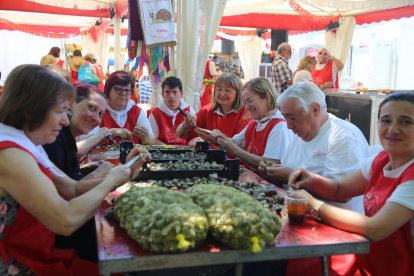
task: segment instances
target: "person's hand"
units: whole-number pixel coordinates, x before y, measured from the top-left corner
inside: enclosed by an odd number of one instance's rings
[[[185,119],[183,123],[184,128],[187,129],[191,128],[192,126],[196,126],[197,117],[194,115],[192,115],[187,112],[184,112],[188,115],[185,118]]]
[[[111,131],[112,136],[119,136],[121,139],[126,140],[131,140],[132,138],[132,134],[128,129],[122,128],[112,128]]]
[[[312,209],[314,208],[316,204],[319,200],[316,199],[310,194],[305,190],[290,190],[290,188],[287,192],[288,197],[289,196],[296,195],[306,196],[308,198],[306,208],[306,213],[310,214]]]
[[[333,82],[329,81],[331,82],[327,82],[324,84],[325,88],[325,89],[331,87],[333,84]]]
[[[225,136],[220,130],[216,129],[212,130],[210,133],[211,139],[214,144],[218,145],[218,140],[217,142],[218,137],[223,136]]]
[[[223,135],[220,135],[217,139],[218,144],[220,147],[220,148],[224,150],[228,153],[234,156],[236,156],[236,152],[239,148],[235,142],[230,138],[227,137]]]
[[[94,170],[83,178],[84,180],[89,179],[94,179],[106,177],[111,170],[115,167],[112,163],[104,161],[99,161],[97,162],[93,162],[95,166]]]
[[[146,159],[142,159],[142,158],[139,159],[130,166],[131,170],[129,179],[131,180],[135,179],[138,175],[141,168],[144,163],[147,162],[151,161],[151,155],[148,151],[147,149],[142,148],[138,147],[134,147],[130,153],[127,155],[125,163],[126,163],[137,155],[144,153],[147,155]]]
[[[141,140],[145,140],[145,139],[149,134],[149,130],[146,128],[142,126],[135,126],[133,132],[134,135],[138,136]]]
[[[271,167],[267,166],[267,174],[269,178],[281,184],[286,184],[289,178],[289,175],[294,171],[290,167],[279,164],[275,164],[272,166]]]
[[[106,143],[108,139],[107,138],[109,135],[110,137],[112,133],[111,130],[105,127],[101,128],[100,128],[98,132],[95,134],[99,136],[101,140],[100,141],[97,145],[100,145]]]
[[[328,60],[332,60],[333,58],[333,56],[328,52],[326,53],[327,55]]]
[[[267,173],[267,163],[266,165],[263,161],[259,163],[258,171],[260,172],[263,177],[267,178],[269,177]]]
[[[289,179],[288,183],[292,183],[297,185],[295,186],[299,189],[306,186],[310,186],[312,183],[316,181],[318,176],[302,168],[298,168],[289,175]]]
[[[110,171],[106,178],[112,185],[111,190],[113,190],[129,181],[130,180],[130,176],[132,171],[130,167],[124,165],[122,166],[117,166]]]
[[[199,137],[205,141],[207,141],[213,143],[217,145],[217,140],[216,143],[214,143],[214,142],[211,135],[211,131],[205,129],[199,128],[195,128],[195,132],[199,135]]]

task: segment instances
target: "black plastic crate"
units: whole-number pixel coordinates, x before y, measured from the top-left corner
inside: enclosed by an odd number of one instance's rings
[[[220,164],[224,164],[224,169],[198,170],[164,170],[150,171],[147,167],[145,162],[137,178],[134,179],[134,181],[153,180],[176,179],[183,178],[204,177],[208,177],[211,173],[216,173],[220,176],[232,180],[239,180],[240,159],[228,159],[223,162],[214,161]],[[155,160],[150,162],[159,163],[166,163],[172,160]]]
[[[200,141],[198,142],[197,142],[194,149],[198,153],[202,152],[207,154],[206,158],[184,158],[162,159],[154,159],[154,161],[157,160],[169,160],[167,161],[173,160],[171,161],[178,160],[204,160],[210,155],[209,151],[211,150],[210,143],[205,141]],[[133,142],[131,141],[121,141],[120,144],[120,161],[123,165],[125,162],[126,156],[128,155],[134,146]],[[190,152],[193,150],[191,149],[151,149],[147,150],[151,153],[156,152],[166,153],[169,154],[179,154],[183,153]],[[212,151],[216,151],[218,150],[214,150]],[[217,151],[221,151],[223,150],[219,150]],[[213,153],[216,154],[218,153]]]

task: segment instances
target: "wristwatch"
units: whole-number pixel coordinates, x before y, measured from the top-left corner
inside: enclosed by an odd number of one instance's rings
[[[319,214],[320,208],[326,203],[322,201],[318,201],[312,209],[311,211],[311,215],[316,219],[320,218],[319,217]]]

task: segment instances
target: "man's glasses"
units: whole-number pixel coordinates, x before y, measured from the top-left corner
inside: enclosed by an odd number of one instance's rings
[[[321,52],[317,53],[320,55],[327,54],[325,52]]]
[[[122,92],[125,92],[126,95],[131,95],[133,91],[133,89],[118,87],[117,88],[115,85],[114,90],[117,94],[122,94]]]

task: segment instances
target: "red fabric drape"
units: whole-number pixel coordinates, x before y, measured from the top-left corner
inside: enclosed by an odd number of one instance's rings
[[[104,9],[100,8],[93,10],[86,10],[75,8],[77,7],[71,8],[64,8],[48,5],[38,3],[30,1],[22,0],[14,0],[10,1],[0,1],[0,10],[18,11],[29,12],[56,14],[66,15],[81,16],[98,17],[109,18],[109,13],[108,9]],[[99,2],[97,2],[97,7],[99,6]]]
[[[304,32],[324,30],[325,24],[319,22],[317,23],[299,15],[266,14],[250,13],[252,14],[247,14],[232,16],[224,16],[221,20],[220,26],[242,27],[259,28],[285,30],[292,30]],[[357,26],[358,25],[367,24],[375,22],[388,21],[394,19],[406,18],[414,16],[414,6],[408,6],[399,8],[369,13],[355,16]]]
[[[16,24],[7,20],[0,18],[0,25],[5,25],[13,29],[13,30],[17,30],[23,32],[39,36],[51,38],[60,38],[58,39],[65,38],[69,38],[80,34],[78,33],[73,33],[63,34],[51,33],[47,31],[43,31],[29,28],[23,25]]]

